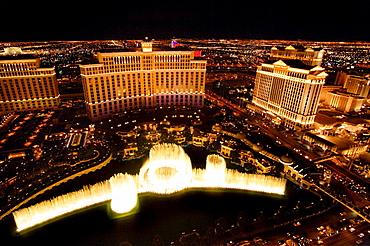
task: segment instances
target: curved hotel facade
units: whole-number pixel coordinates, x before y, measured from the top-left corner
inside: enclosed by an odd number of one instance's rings
[[[138,108],[164,106],[188,106],[202,107],[204,102],[204,96],[206,65],[206,61],[194,59],[194,51],[153,51],[150,42],[142,42],[142,51],[138,52],[101,52],[97,53],[98,64],[89,64],[80,66],[88,117],[94,121],[100,120],[108,117],[117,112]]]

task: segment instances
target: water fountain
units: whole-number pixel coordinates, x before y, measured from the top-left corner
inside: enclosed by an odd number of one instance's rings
[[[207,156],[206,165],[206,170],[204,176],[204,182],[209,185],[211,185],[214,187],[221,187],[225,185],[226,179],[226,164],[225,159],[217,155],[209,155]]]
[[[117,174],[113,176],[108,180],[92,185],[83,187],[83,189],[63,195],[54,198],[13,212],[13,216],[16,223],[18,232],[79,209],[106,201],[111,200],[111,209],[117,213],[127,213],[134,209],[137,205],[138,194],[149,192],[163,194],[170,194],[188,188],[223,188],[249,190],[283,195],[285,191],[286,180],[285,179],[259,174],[253,174],[241,173],[236,170],[226,168],[226,164],[224,159],[217,155],[209,155],[207,158],[206,169],[192,169],[190,158],[180,146],[173,144],[160,144],[151,149],[148,161],[144,164],[139,173],[139,175]]]
[[[169,194],[184,189],[191,183],[192,173],[192,167],[190,158],[180,146],[173,144],[161,144],[153,147],[150,152],[148,161],[143,166],[140,170],[139,177],[139,193],[150,192]]]
[[[137,186],[133,176],[126,174],[119,173],[110,178],[109,181],[111,192],[111,208],[114,212],[119,213],[125,213],[129,212],[135,208],[137,204]]]

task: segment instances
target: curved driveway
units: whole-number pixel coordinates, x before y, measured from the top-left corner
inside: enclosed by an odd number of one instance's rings
[[[79,172],[69,176],[52,184],[38,192],[29,197],[9,210],[5,213],[0,216],[0,220],[4,219],[3,218],[11,213],[23,205],[27,203],[31,200],[51,189],[77,177],[79,177],[83,175],[83,174],[87,174],[91,172],[93,172],[102,168],[108,164],[112,159],[112,153],[107,159],[98,165],[92,167]]]

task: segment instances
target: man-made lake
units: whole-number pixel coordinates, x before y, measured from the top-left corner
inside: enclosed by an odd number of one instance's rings
[[[293,208],[299,200],[304,203],[319,200],[316,196],[288,182],[285,196],[235,190],[225,190],[205,189],[188,190],[169,195],[143,194],[139,195],[139,206],[133,214],[119,218],[111,218],[109,203],[104,203],[63,218],[21,235],[16,235],[3,231],[3,238],[11,243],[24,245],[32,243],[40,245],[117,245],[121,242],[127,241],[134,245],[150,245],[155,235],[160,235],[167,245],[180,238],[183,232],[188,233],[195,230],[203,236],[209,226],[214,226],[214,221],[221,217],[225,218],[230,226],[235,223],[238,215],[243,214],[252,220],[262,212],[268,216],[276,213],[280,206],[285,206],[288,210]],[[84,176],[54,189],[36,200],[42,200],[71,191],[79,189],[84,185],[91,184],[107,179],[115,173],[119,172],[138,173],[146,158],[124,162],[114,161],[101,170]],[[207,154],[202,150],[194,147],[190,147],[185,149],[191,158],[194,167],[204,168]],[[12,231],[16,230],[14,224],[8,222],[6,226]]]

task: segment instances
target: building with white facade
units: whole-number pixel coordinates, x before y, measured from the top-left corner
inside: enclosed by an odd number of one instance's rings
[[[340,111],[346,112],[359,111],[365,102],[367,97],[369,93],[370,85],[370,80],[368,76],[360,76],[356,75],[348,74],[344,72],[338,72],[335,83],[339,87],[333,86],[325,86],[324,90],[328,93],[324,93],[322,97],[322,101],[327,105],[331,106]]]
[[[324,72],[324,67],[304,65],[300,60],[279,60],[279,61],[268,63],[263,63],[258,67],[256,76],[253,99],[253,103],[279,118],[284,125],[288,127],[302,129],[308,129],[313,127],[321,92],[326,78],[328,74]]]
[[[347,77],[343,87],[347,92],[358,96],[361,97],[367,98],[368,94],[369,94],[370,84],[370,79],[369,77],[353,75],[347,75]]]

